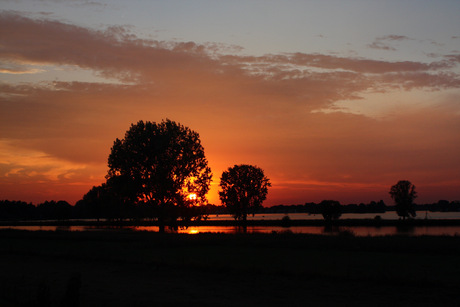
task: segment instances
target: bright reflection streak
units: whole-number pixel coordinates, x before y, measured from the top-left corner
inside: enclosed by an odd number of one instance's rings
[[[395,226],[384,226],[380,227],[362,226],[354,226],[338,228],[326,231],[325,226],[297,226],[288,228],[284,228],[280,226],[248,226],[246,232],[248,233],[296,233],[307,234],[330,235],[337,235],[344,231],[348,231],[349,234],[360,237],[365,236],[382,236],[395,235],[424,236],[428,235],[435,236],[460,236],[460,226],[416,226],[412,228],[402,230]],[[159,232],[158,226],[139,226],[129,227],[91,226],[25,226],[0,226],[0,229],[12,229],[34,231],[99,231],[103,230],[108,231],[117,231],[123,229],[132,229],[138,231]],[[196,234],[203,233],[222,233],[233,234],[245,232],[242,227],[232,226],[193,226],[186,229],[180,229],[176,231],[167,230],[167,232],[178,233]]]

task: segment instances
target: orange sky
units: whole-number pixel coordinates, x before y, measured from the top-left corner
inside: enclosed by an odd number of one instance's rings
[[[158,121],[168,118],[198,131],[214,176],[209,200],[218,205],[217,186],[222,171],[235,164],[253,164],[263,168],[273,183],[265,205],[294,204],[332,199],[347,203],[382,199],[391,204],[388,194],[390,186],[403,179],[413,181],[419,193],[418,202],[433,202],[441,199],[460,200],[460,52],[441,54],[429,61],[394,61],[341,55],[298,52],[260,55],[243,55],[233,52],[233,47],[189,42],[148,40],[139,38],[122,27],[112,27],[103,31],[45,18],[35,19],[23,14],[4,12],[0,15],[0,107],[0,199],[21,200],[37,203],[48,199],[77,201],[94,185],[102,184],[107,171],[107,158],[114,139],[122,137],[131,124],[139,120]],[[48,79],[53,70],[60,78]],[[68,81],[65,76],[73,74],[74,80]]]

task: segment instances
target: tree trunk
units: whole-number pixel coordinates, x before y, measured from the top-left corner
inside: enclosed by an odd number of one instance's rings
[[[165,233],[165,227],[164,220],[160,221],[160,218],[159,221],[159,233]]]
[[[162,202],[159,206],[158,218],[159,228],[159,233],[165,233],[165,226],[164,209],[164,205]]]

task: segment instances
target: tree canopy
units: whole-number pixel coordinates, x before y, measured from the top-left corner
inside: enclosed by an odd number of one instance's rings
[[[330,221],[339,219],[342,213],[342,210],[340,202],[333,200],[324,200],[319,204],[321,213],[326,221]]]
[[[255,166],[241,164],[243,165],[235,165],[222,173],[219,186],[220,187],[219,196],[222,204],[226,206],[235,219],[246,221],[248,213],[254,214],[257,209],[261,207],[263,202],[266,198],[268,192],[268,188],[272,185],[261,168]]]
[[[414,200],[417,196],[417,192],[415,191],[415,187],[410,181],[406,180],[400,180],[396,184],[392,186],[389,193],[394,201],[396,206],[396,211],[398,215],[404,219],[410,217],[415,217],[416,215],[415,209]]]
[[[206,195],[208,191],[212,175],[200,141],[199,134],[182,125],[170,120],[165,120],[160,123],[140,121],[136,124],[132,124],[130,128],[126,133],[124,139],[115,139],[108,161],[109,170],[106,183],[120,187],[117,194],[122,195],[125,201],[131,201],[136,203],[143,202],[154,206],[161,226],[167,218],[172,223],[178,218],[188,218],[185,209],[194,205],[207,203]]]

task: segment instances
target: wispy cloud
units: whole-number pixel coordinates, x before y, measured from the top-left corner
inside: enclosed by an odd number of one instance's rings
[[[44,70],[42,69],[31,69],[23,68],[19,69],[11,68],[1,68],[0,66],[0,73],[5,74],[34,74],[42,72],[44,72]]]
[[[369,48],[383,50],[392,51],[396,51],[397,49],[385,43],[379,41],[375,41],[370,44],[367,45]]]
[[[402,35],[385,35],[387,36],[382,36],[378,38],[377,39],[377,40],[382,41],[401,41],[412,40],[412,39],[406,36]]]
[[[386,36],[377,37],[373,43],[367,45],[369,48],[383,50],[392,51],[396,51],[397,49],[390,44],[393,42],[397,42],[413,40],[413,39],[403,35],[384,35]]]

